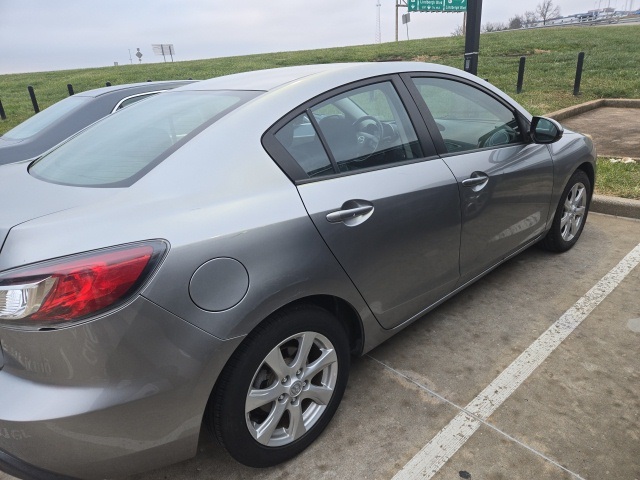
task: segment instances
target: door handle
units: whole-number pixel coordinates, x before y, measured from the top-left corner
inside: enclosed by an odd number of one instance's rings
[[[474,172],[470,178],[466,179],[461,182],[463,186],[468,187],[475,187],[483,184],[488,181],[489,177],[487,175],[478,173],[479,172]]]
[[[349,200],[343,204],[340,210],[334,211],[327,214],[326,218],[328,222],[333,223],[346,222],[350,227],[353,222],[348,222],[357,217],[365,216],[369,214],[374,210],[374,206],[370,203],[362,200]]]

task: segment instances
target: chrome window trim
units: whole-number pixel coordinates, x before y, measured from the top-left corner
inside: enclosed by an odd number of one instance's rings
[[[118,102],[112,110],[111,113],[113,113],[119,109],[122,104],[123,103],[128,100],[132,98],[143,96],[149,96],[165,92],[168,90],[164,89],[162,90],[158,90],[140,93],[128,96],[124,98],[119,101]]]

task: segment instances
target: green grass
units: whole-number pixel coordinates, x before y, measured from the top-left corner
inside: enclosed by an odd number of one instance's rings
[[[516,31],[484,34],[481,39],[479,75],[511,95],[534,115],[540,115],[598,98],[640,98],[640,51],[637,47],[637,40],[640,36],[640,25],[628,25],[608,28],[588,27],[571,27]],[[338,62],[405,60],[427,61],[461,68],[465,40],[461,37],[444,37],[407,41],[327,49],[242,56],[183,62],[150,64],[22,74],[0,75],[0,94],[8,119],[0,122],[0,135],[33,114],[27,90],[28,85],[34,86],[41,109],[67,97],[67,82],[78,92],[103,86],[107,81],[117,84],[156,80],[195,78],[200,79],[245,71],[293,65]],[[638,198],[638,168],[604,162],[595,188],[601,193]],[[587,52],[580,97],[572,96],[577,56],[580,51]],[[523,94],[515,94],[519,56],[528,56]]]
[[[595,193],[600,194],[640,200],[640,163],[612,163],[609,158],[598,158],[598,168]]]
[[[487,34],[482,35],[479,75],[513,96],[534,114],[539,115],[589,100],[608,97],[640,98],[640,51],[635,40],[640,37],[640,25],[607,28],[585,27],[528,30]],[[8,119],[0,122],[0,135],[33,114],[27,90],[28,85],[34,86],[41,109],[67,96],[66,84],[71,82],[76,92],[104,86],[107,81],[116,84],[155,80],[195,78],[200,79],[244,71],[292,65],[337,62],[383,61],[388,60],[419,60],[461,67],[465,40],[461,37],[444,37],[399,42],[316,50],[253,55],[171,63],[148,64],[36,73],[0,75],[0,98],[5,108]],[[581,97],[573,97],[572,92],[578,51],[586,51],[586,56]],[[518,62],[521,55],[527,56],[524,92],[515,96]]]

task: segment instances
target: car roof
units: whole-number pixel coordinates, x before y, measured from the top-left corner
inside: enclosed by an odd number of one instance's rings
[[[104,95],[120,92],[127,94],[133,94],[178,87],[190,84],[196,82],[193,80],[180,80],[178,81],[163,81],[145,82],[117,85],[116,85],[89,90],[77,93],[76,96],[85,97],[90,97],[95,98]]]
[[[455,69],[440,65],[421,62],[363,62],[361,63],[343,63],[306,65],[253,71],[223,76],[201,81],[194,85],[184,86],[180,90],[253,90],[270,91],[301,79],[322,76],[329,80],[332,76],[339,80],[346,77],[363,78],[401,72],[412,72],[419,71],[462,74],[476,80],[477,78]]]
[[[495,94],[516,107],[528,120],[532,117],[526,110],[507,94],[483,79],[459,69],[437,64],[410,61],[372,62],[321,64],[286,67],[246,72],[218,77],[177,88],[176,91],[185,91],[246,90],[274,92],[286,90],[285,98],[301,102],[332,88],[369,78],[400,73],[420,72],[445,74],[468,80],[491,91]]]

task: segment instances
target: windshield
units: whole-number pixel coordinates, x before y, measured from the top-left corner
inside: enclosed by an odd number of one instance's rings
[[[33,116],[15,127],[4,134],[2,138],[14,140],[24,140],[38,133],[58,120],[68,113],[78,108],[92,99],[89,97],[84,97],[72,96],[58,102]]]
[[[182,144],[212,123],[248,100],[257,96],[261,92],[229,91],[184,91],[163,93],[110,115],[35,162],[30,169],[31,175],[46,181],[67,185],[93,187],[125,187],[132,184],[153,168]]]

